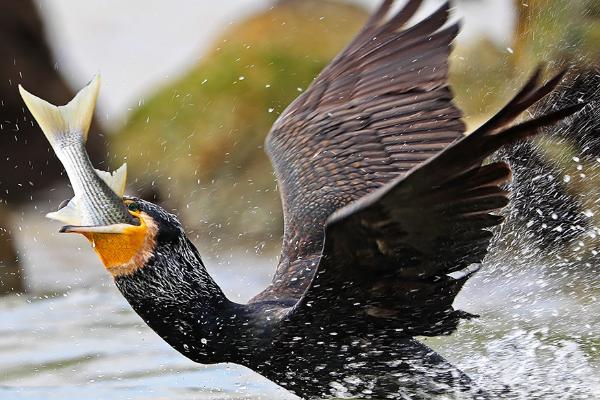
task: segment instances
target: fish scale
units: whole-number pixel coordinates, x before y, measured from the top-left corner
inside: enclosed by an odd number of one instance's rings
[[[112,224],[126,221],[129,214],[123,207],[114,207],[113,204],[123,204],[120,199],[97,174],[93,169],[92,165],[82,143],[77,143],[79,144],[67,146],[62,149],[64,157],[59,157],[64,165],[75,193],[87,193],[91,195],[82,196],[79,200],[78,203],[83,212],[84,219],[82,221],[82,225],[101,225]],[[97,213],[96,210],[104,210],[108,212]]]

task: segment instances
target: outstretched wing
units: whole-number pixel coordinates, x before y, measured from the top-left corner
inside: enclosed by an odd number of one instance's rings
[[[539,71],[507,106],[475,132],[455,143],[422,165],[365,197],[339,210],[328,219],[323,254],[312,283],[289,317],[313,318],[323,325],[330,318],[347,315],[357,319],[352,326],[359,327],[361,323],[380,324],[411,336],[444,334],[454,331],[460,317],[467,315],[452,308],[454,298],[473,271],[472,264],[482,263],[492,234],[488,229],[501,223],[502,217],[491,214],[508,204],[508,193],[500,186],[510,179],[510,169],[506,163],[499,162],[483,165],[483,160],[503,146],[537,133],[539,127],[550,124],[580,109],[582,104],[554,112],[506,129],[501,129],[532,104],[552,90],[561,78],[561,74],[542,87],[537,86]],[[335,313],[330,307],[335,303]]]
[[[299,298],[309,282],[322,248],[325,222],[332,212],[363,196],[430,158],[462,135],[464,128],[459,110],[452,104],[452,94],[447,84],[448,60],[452,42],[458,31],[457,24],[441,29],[448,19],[449,7],[448,2],[426,19],[405,30],[398,31],[415,13],[422,1],[410,0],[400,12],[386,19],[394,0],[385,0],[350,45],[325,68],[306,92],[295,100],[275,123],[267,139],[267,151],[273,163],[282,196],[285,224],[282,256],[271,287],[256,298]]]

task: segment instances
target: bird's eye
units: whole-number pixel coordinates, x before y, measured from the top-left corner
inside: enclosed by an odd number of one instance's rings
[[[140,208],[138,203],[134,202],[130,202],[127,207],[129,211],[134,212],[140,211],[139,210]]]

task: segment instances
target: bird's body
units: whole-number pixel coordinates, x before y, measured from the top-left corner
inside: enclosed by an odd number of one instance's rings
[[[199,254],[176,217],[153,204],[133,197],[123,201],[140,226],[114,230],[114,226],[69,228],[90,238],[123,295],[150,327],[179,352],[199,363],[233,362],[245,365],[302,397],[428,398],[441,393],[448,397],[486,398],[467,376],[413,337],[451,334],[457,327],[459,320],[473,315],[452,308],[454,298],[485,256],[492,234],[489,229],[500,224],[503,218],[494,214],[508,203],[508,193],[502,186],[510,180],[510,168],[505,162],[482,163],[504,145],[535,135],[539,127],[549,125],[579,110],[583,105],[567,107],[516,125],[506,127],[526,109],[551,91],[561,78],[560,74],[544,85],[539,85],[539,70],[503,109],[467,137],[447,82],[447,59],[458,30],[457,24],[444,28],[450,11],[448,3],[421,22],[401,31],[420,6],[421,0],[410,0],[402,11],[388,18],[393,1],[386,0],[348,47],[315,79],[310,88],[291,104],[274,125],[266,143],[281,190],[285,221],[282,253],[272,284],[247,304],[232,303],[207,273]],[[126,254],[115,255],[115,246]]]

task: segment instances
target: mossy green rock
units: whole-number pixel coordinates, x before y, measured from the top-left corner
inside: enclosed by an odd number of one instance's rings
[[[352,37],[365,21],[366,12],[358,7],[327,1],[283,1],[265,13],[252,17],[229,30],[216,44],[216,48],[204,56],[202,61],[180,79],[157,93],[134,111],[124,129],[113,137],[112,150],[118,155],[126,155],[132,184],[145,191],[156,184],[166,205],[176,208],[188,226],[195,227],[201,239],[216,242],[222,240],[238,240],[241,235],[256,243],[278,239],[282,231],[282,212],[275,179],[268,158],[262,150],[265,137],[274,121],[287,105],[307,87],[318,73]]]
[[[593,63],[600,61],[600,2],[596,0],[576,0],[572,1],[556,0],[514,0],[518,11],[518,19],[517,30],[514,40],[515,55],[521,67],[539,63],[541,61],[552,63],[558,62]]]

